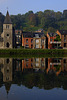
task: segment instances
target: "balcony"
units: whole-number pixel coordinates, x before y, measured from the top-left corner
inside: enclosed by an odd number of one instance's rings
[[[50,63],[50,65],[61,65],[61,62],[56,62],[58,63]]]
[[[61,41],[50,41],[50,44],[61,44]]]

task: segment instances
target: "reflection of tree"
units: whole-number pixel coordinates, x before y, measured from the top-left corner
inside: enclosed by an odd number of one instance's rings
[[[51,89],[56,88],[56,87],[61,88],[62,85],[63,89],[67,89],[67,84],[66,86],[67,80],[67,78],[61,75],[60,75],[57,77],[54,73],[50,75],[48,73],[48,75],[44,73],[27,73],[29,74],[23,73],[24,74],[19,74],[21,75],[20,78],[20,80],[19,77],[15,77],[15,80],[14,78],[13,83],[17,82],[15,83],[19,85],[20,84],[21,86],[21,84],[29,88],[33,88],[34,86],[40,88],[41,89],[42,88],[47,90]],[[19,81],[17,80],[19,79]],[[17,74],[17,73],[16,72],[16,74]]]
[[[46,72],[31,72],[27,73],[23,72],[23,73],[19,71],[20,72],[15,72],[14,74],[13,81],[11,82],[5,82],[4,85],[5,83],[5,87],[8,94],[9,91],[12,83],[13,84],[17,84],[19,86],[23,85],[27,87],[28,88],[32,89],[34,86],[39,88],[40,90],[41,88],[44,89],[49,90],[58,87],[56,88],[61,88],[61,87],[65,90],[67,90],[67,72],[63,72],[65,73],[61,72],[59,76],[56,76],[55,73],[49,74],[44,73]],[[3,83],[2,79],[0,81],[0,85],[1,87]],[[2,76],[1,72],[0,75],[1,76],[0,79]]]

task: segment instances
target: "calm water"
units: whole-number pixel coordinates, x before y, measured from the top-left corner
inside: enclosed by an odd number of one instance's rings
[[[67,100],[67,58],[28,58],[20,59],[4,58],[0,58],[0,100]]]

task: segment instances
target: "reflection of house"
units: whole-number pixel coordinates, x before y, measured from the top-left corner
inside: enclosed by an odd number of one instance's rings
[[[24,69],[32,69],[33,67],[33,58],[29,58],[31,59],[23,59],[22,62],[22,73]]]
[[[57,58],[48,58],[48,66],[46,70],[47,73],[55,72],[56,75],[60,74],[61,70],[61,59]]]
[[[57,30],[57,34],[59,34],[61,38],[61,46],[64,50],[65,49],[67,48],[67,30]]]
[[[21,71],[22,69],[22,60],[20,59],[16,59],[14,60],[15,66],[14,72],[15,71]]]
[[[44,34],[45,33],[30,33],[26,32],[22,34],[22,46],[24,46],[26,48],[34,48],[32,49],[37,48],[41,48],[45,49],[46,47],[46,38]]]
[[[45,58],[34,58],[34,63],[33,61],[34,64],[33,69],[35,69],[37,71],[41,69],[41,70],[45,70],[45,65],[46,67],[45,62]]]
[[[57,48],[60,46],[61,46],[61,41],[59,41],[55,40],[58,35],[57,33],[47,33],[48,43],[48,49],[52,49]]]
[[[63,58],[61,61],[61,67],[62,65],[61,70],[64,71],[62,72],[67,71],[67,58]]]
[[[29,58],[31,59],[26,59],[22,60],[22,71],[25,69],[33,69],[37,71],[40,70],[45,70],[45,58]]]
[[[7,82],[12,81],[12,76],[13,72],[12,74],[13,68],[12,70],[13,64],[13,60],[11,58],[7,59],[5,58],[1,58],[0,61],[0,65],[1,71],[3,75],[3,82]]]

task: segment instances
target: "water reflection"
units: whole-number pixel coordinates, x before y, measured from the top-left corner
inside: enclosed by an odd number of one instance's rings
[[[23,85],[28,88],[33,88],[34,86],[43,89],[41,88],[48,90],[55,88],[64,88],[62,89],[67,90],[67,58],[28,58],[20,59],[4,58],[0,58],[0,87],[2,87],[4,85],[7,92],[7,94],[10,90],[10,88],[12,84],[16,84],[20,86]]]

